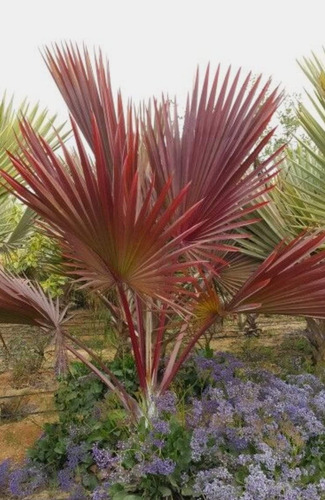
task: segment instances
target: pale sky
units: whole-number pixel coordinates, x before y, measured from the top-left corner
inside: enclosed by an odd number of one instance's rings
[[[135,101],[165,92],[183,97],[191,87],[197,63],[204,67],[209,60],[214,69],[219,62],[226,68],[230,63],[236,69],[252,70],[255,74],[261,72],[267,77],[272,76],[275,84],[282,83],[288,92],[302,91],[306,80],[296,62],[304,56],[309,56],[312,50],[321,55],[325,40],[325,0],[221,0],[150,0],[10,0],[1,2],[1,27],[0,32],[1,64],[0,93],[7,89],[9,94],[14,93],[20,99],[27,96],[31,102],[40,101],[52,111],[63,115],[65,107],[38,50],[46,44],[68,40],[86,43],[89,48],[100,46],[109,59],[114,88],[121,87],[125,97],[131,96]]]

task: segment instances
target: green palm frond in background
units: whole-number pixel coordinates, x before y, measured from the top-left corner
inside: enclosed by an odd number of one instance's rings
[[[285,154],[285,160],[281,163],[279,172],[274,181],[275,187],[268,195],[269,203],[263,207],[259,208],[254,214],[260,221],[247,227],[249,239],[239,241],[245,253],[260,260],[264,260],[274,247],[278,243],[285,238],[289,241],[304,230],[325,229],[325,64],[313,54],[311,58],[305,58],[300,66],[313,86],[312,91],[307,92],[311,107],[298,102],[296,109],[297,121],[292,119],[291,110],[285,109],[284,113],[289,113],[289,121],[282,120],[283,124],[290,129],[290,133],[296,136],[294,141],[290,141]]]
[[[59,135],[62,141],[66,140],[70,132],[65,130],[65,123],[58,122],[56,114],[51,115],[47,109],[42,109],[39,104],[31,105],[25,100],[15,109],[13,97],[8,99],[5,93],[0,102],[0,168],[13,175],[15,171],[9,158],[7,152],[15,153],[19,152],[19,141],[23,141],[19,123],[20,119],[23,117],[31,124],[38,134],[48,141],[52,145],[53,149],[57,149],[60,145]],[[0,197],[9,195],[7,190],[0,184]]]
[[[45,283],[45,289],[50,279],[50,291],[54,278],[55,284],[55,291],[66,280],[60,276],[61,255],[49,238],[41,234],[34,224],[37,218],[34,211],[18,202],[5,187],[3,180],[0,186],[0,264],[16,274],[29,275],[32,279],[38,270],[38,278]],[[20,127],[20,121],[23,117],[30,123],[40,136],[50,143],[55,151],[60,146],[61,141],[65,141],[70,133],[63,122],[59,122],[56,114],[50,114],[47,109],[42,109],[39,104],[31,105],[25,100],[19,106],[15,107],[13,98],[7,98],[6,94],[0,99],[0,169],[15,176],[15,171],[7,152],[19,154],[20,142],[24,143]]]
[[[306,135],[295,149],[288,152],[287,159],[281,174],[281,196],[283,201],[282,210],[288,229],[296,233],[302,229],[325,229],[325,223],[325,64],[313,54],[311,58],[305,58],[300,66],[313,86],[313,90],[307,92],[311,108],[303,104],[299,105],[297,112],[298,119]]]

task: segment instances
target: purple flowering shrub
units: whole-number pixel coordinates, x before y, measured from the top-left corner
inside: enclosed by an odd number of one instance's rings
[[[187,428],[192,428],[191,451],[192,460],[199,465],[200,472],[196,474],[193,487],[195,493],[208,499],[229,498],[251,500],[268,498],[275,499],[315,499],[325,498],[324,462],[319,461],[318,466],[307,458],[322,447],[325,426],[325,398],[324,387],[314,375],[291,376],[285,381],[268,372],[248,369],[230,355],[218,355],[213,359],[195,358],[198,376],[209,374],[212,382],[205,390],[201,398],[193,398],[187,418]],[[310,449],[310,444],[314,443],[314,450]]]
[[[123,498],[122,494],[138,494],[140,498],[162,498],[169,493],[173,498],[236,499],[246,500],[281,499],[325,499],[325,463],[322,451],[325,440],[325,387],[314,375],[299,375],[283,380],[265,371],[249,369],[240,361],[228,354],[218,354],[212,358],[197,356],[192,359],[197,377],[194,394],[200,386],[204,390],[200,396],[189,395],[181,415],[175,404],[166,411],[162,404],[155,419],[147,426],[143,423],[129,439],[120,443],[117,450],[94,448],[94,459],[104,478],[109,484],[110,498]],[[310,456],[320,456],[320,461],[310,460]],[[105,451],[107,466],[102,467]],[[165,397],[172,400],[173,394],[169,393]]]
[[[155,414],[150,421],[142,419],[136,428],[124,427],[122,434],[118,425],[109,425],[103,439],[99,422],[95,425],[99,438],[94,444],[94,429],[91,440],[87,440],[85,431],[71,427],[63,461],[56,473],[56,482],[61,489],[71,492],[71,498],[90,498],[94,500],[121,500],[125,499],[196,498],[208,500],[304,500],[325,499],[325,385],[312,374],[292,375],[282,379],[266,371],[250,367],[229,354],[219,353],[207,358],[201,355],[193,356],[186,365],[172,391],[166,393],[155,402]],[[4,462],[0,467],[0,488],[8,484],[12,494],[20,496],[32,482],[27,474],[10,470],[10,464]],[[110,411],[108,407],[106,415],[101,415],[102,419],[110,420]],[[13,485],[19,483],[20,490]]]

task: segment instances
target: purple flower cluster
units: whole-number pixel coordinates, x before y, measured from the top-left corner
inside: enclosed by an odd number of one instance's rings
[[[196,366],[197,372],[199,376],[203,377],[208,373],[211,379],[215,382],[224,382],[228,380],[233,380],[239,370],[243,369],[245,365],[239,360],[229,353],[216,353],[213,358],[206,358],[202,356],[195,356],[194,359]]]
[[[33,493],[38,489],[46,484],[46,477],[44,473],[37,467],[33,466],[29,464],[27,464],[20,468],[13,469],[9,475],[8,484],[10,493],[14,496],[24,498],[29,495]]]
[[[61,490],[64,491],[70,491],[71,488],[73,484],[73,480],[72,471],[67,468],[64,468],[58,472],[58,482]]]
[[[0,463],[0,492],[7,487],[9,477],[11,466],[11,461],[8,459],[7,459]]]
[[[177,410],[177,400],[176,396],[173,392],[169,391],[167,391],[161,395],[156,399],[156,403],[157,409],[160,414],[175,414]]]
[[[240,491],[240,487],[232,485],[233,477],[225,467],[219,467],[214,469],[199,472],[196,477],[196,481],[193,490],[196,494],[196,496],[201,495],[208,500],[228,500],[238,498]]]
[[[108,483],[104,483],[103,485],[98,487],[93,491],[92,495],[91,500],[109,500],[109,496],[107,490],[108,492],[109,485]]]
[[[176,463],[170,459],[163,459],[158,457],[154,457],[152,461],[145,465],[143,469],[143,472],[147,474],[154,474],[158,475],[167,476],[173,473],[175,469],[176,465]]]
[[[87,452],[86,447],[84,443],[78,444],[70,443],[68,447],[67,448],[67,462],[66,467],[71,471],[75,469],[85,458],[87,454]]]
[[[98,447],[98,443],[97,443],[93,446],[92,451],[93,457],[98,468],[101,469],[108,469],[114,465],[118,459],[117,458],[112,456],[112,453],[108,450],[101,449]]]
[[[167,435],[168,434],[170,430],[169,423],[166,421],[159,418],[154,418],[152,421],[153,432],[157,434]]]
[[[236,496],[233,499],[248,500],[256,500],[254,499],[267,500],[269,499],[274,500],[319,500],[322,498],[320,493],[321,491],[319,485],[311,484],[304,486],[293,481],[289,481],[282,478],[276,479],[268,477],[266,473],[257,465],[251,465],[249,469],[249,473],[245,480],[244,494]]]

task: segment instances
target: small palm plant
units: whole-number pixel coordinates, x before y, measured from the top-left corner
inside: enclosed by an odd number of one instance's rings
[[[64,346],[80,359],[118,395],[122,403],[135,418],[144,414],[151,416],[155,410],[155,399],[168,388],[200,337],[219,318],[229,314],[252,311],[325,317],[325,252],[314,252],[325,241],[325,233],[299,235],[292,242],[279,244],[256,270],[252,270],[251,263],[242,260],[233,241],[246,237],[245,227],[257,221],[251,213],[265,205],[277,168],[278,151],[256,166],[256,159],[273,134],[262,135],[281,99],[277,90],[269,92],[271,82],[261,85],[261,77],[249,88],[250,74],[240,84],[240,71],[233,78],[229,70],[223,80],[218,69],[210,84],[208,68],[200,91],[199,75],[187,103],[182,129],[175,104],[173,109],[167,97],[137,113],[130,103],[125,109],[120,92],[114,100],[108,68],[100,53],[93,63],[86,49],[82,54],[75,46],[66,45],[44,53],[47,64],[70,110],[76,149],[72,154],[61,142],[61,156],[57,155],[49,143],[36,132],[27,120],[22,120],[21,131],[24,141],[20,154],[9,154],[16,173],[2,171],[2,177],[18,198],[37,213],[49,233],[59,241],[69,264],[67,270],[79,283],[100,295],[111,311],[124,325],[131,342],[141,393],[137,400],[126,392],[122,385],[94,353],[65,330],[62,314],[53,322],[52,305],[47,311],[42,291],[23,282],[27,310],[38,322],[39,306],[37,300],[29,301],[28,289],[32,289],[33,297],[39,292],[44,327],[54,330],[61,365],[65,365]],[[24,304],[18,310],[0,290],[0,309],[6,321],[25,320]],[[167,338],[169,343],[168,359],[165,363],[161,356]],[[92,360],[87,359],[77,347],[85,349]],[[11,276],[3,275],[0,279],[11,281]]]

